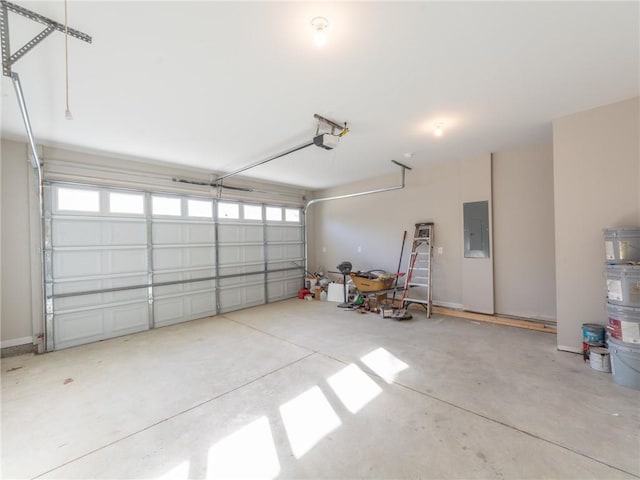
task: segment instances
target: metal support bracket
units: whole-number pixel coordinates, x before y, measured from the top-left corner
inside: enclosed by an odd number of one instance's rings
[[[0,38],[2,50],[2,63],[4,76],[11,76],[11,68],[13,64],[31,50],[43,40],[56,30],[88,43],[92,43],[91,36],[48,18],[44,16],[5,0],[0,0]],[[10,11],[45,25],[45,29],[12,54],[10,50],[9,25],[8,12]]]

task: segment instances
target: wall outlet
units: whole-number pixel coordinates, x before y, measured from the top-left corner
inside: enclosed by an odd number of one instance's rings
[[[360,246],[357,247],[357,252],[360,253],[362,252],[362,247]]]
[[[326,253],[326,247],[322,247],[322,253]]]
[[[437,253],[440,255],[444,254],[443,253],[443,247],[437,247]]]

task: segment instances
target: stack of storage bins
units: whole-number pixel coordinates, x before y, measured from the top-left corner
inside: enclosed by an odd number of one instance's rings
[[[608,318],[607,337],[613,377],[615,382],[621,385],[640,390],[640,228],[634,227],[604,229],[606,261],[605,273],[607,286],[607,303],[606,307]]]

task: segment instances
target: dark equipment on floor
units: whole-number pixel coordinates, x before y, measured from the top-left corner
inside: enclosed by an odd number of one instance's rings
[[[352,265],[349,261],[343,261],[336,267],[343,276],[343,286],[344,298],[342,303],[337,306],[340,308],[349,308],[350,306],[348,302],[347,290],[346,281],[347,276],[351,273]]]

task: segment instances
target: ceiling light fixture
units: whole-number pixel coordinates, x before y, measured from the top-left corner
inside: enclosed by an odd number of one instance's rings
[[[434,134],[435,136],[439,137],[443,136],[443,130],[444,124],[441,122],[440,122],[435,125]]]
[[[311,24],[314,28],[316,32],[315,33],[315,42],[318,47],[322,47],[326,42],[327,39],[326,32],[329,24],[327,19],[324,17],[316,17],[311,20]]]

